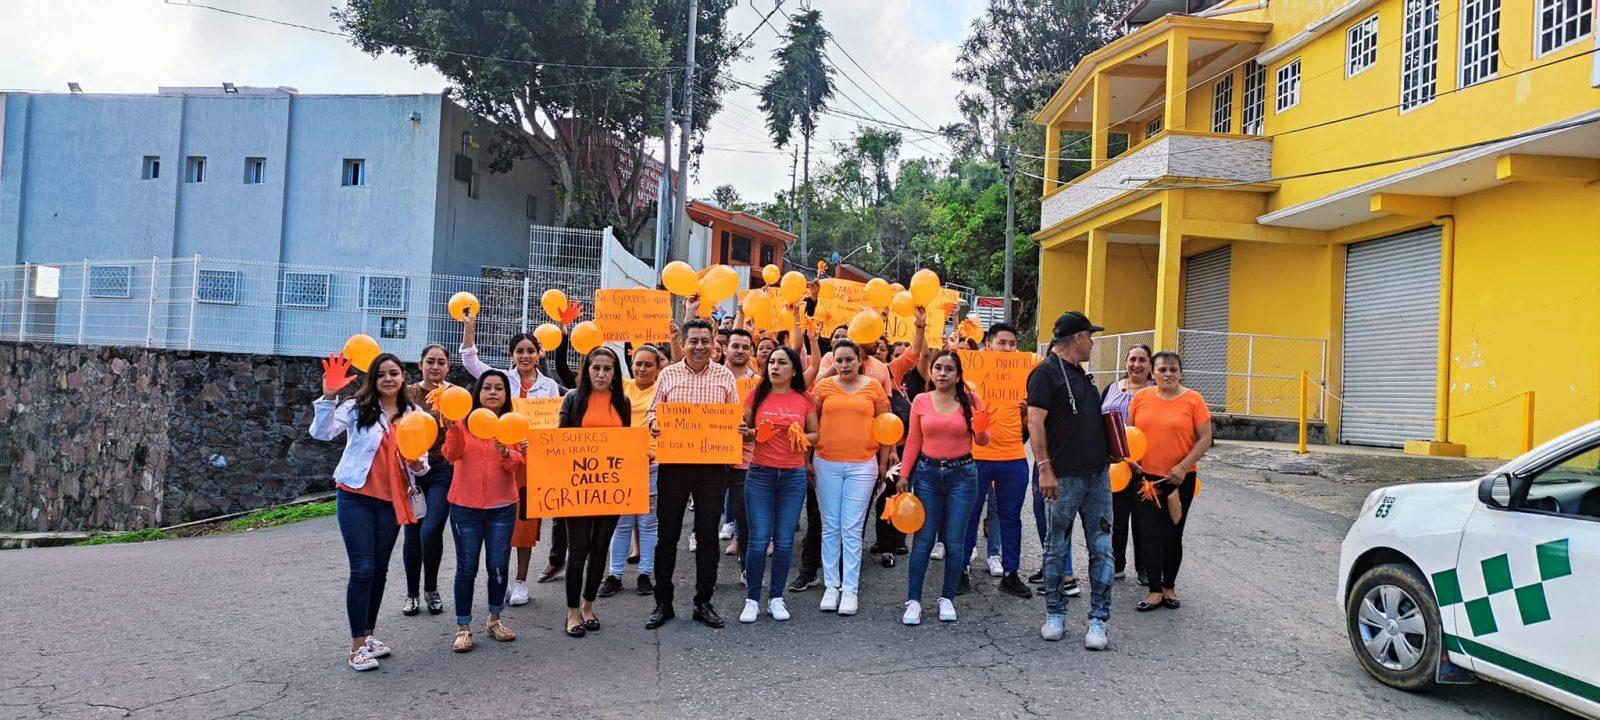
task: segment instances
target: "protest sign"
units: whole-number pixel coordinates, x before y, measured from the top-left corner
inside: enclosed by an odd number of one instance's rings
[[[735,404],[657,403],[655,411],[656,424],[660,432],[656,439],[656,462],[660,464],[738,464],[742,459],[742,438],[737,430],[743,418],[742,406]]]
[[[559,410],[564,398],[558,397],[552,398],[512,398],[512,410],[527,419],[530,429],[547,429],[556,428],[559,424]]]
[[[1015,407],[1026,400],[1027,379],[1036,362],[1035,356],[1029,353],[960,350],[959,354],[962,364],[963,376],[967,382],[979,388],[985,405],[992,409]]]
[[[854,281],[835,279],[825,279],[820,281],[818,293],[818,301],[813,317],[819,322],[819,331],[825,336],[829,335],[836,326],[848,324],[865,306],[867,300],[864,283]]]
[[[641,427],[622,428],[575,428],[530,430],[527,458],[527,483],[523,488],[522,508],[526,519],[638,514],[648,513],[650,508],[649,481],[648,430]]]
[[[943,348],[943,337],[949,317],[946,309],[953,305],[958,308],[962,299],[958,291],[943,287],[939,299],[928,307],[926,312],[927,320],[926,338],[930,348]],[[891,343],[912,342],[916,316],[902,316],[891,312],[887,329],[888,336]]]
[[[673,313],[670,293],[666,290],[634,289],[600,289],[595,291],[595,321],[601,328],[606,342],[630,342],[636,345],[666,341],[669,337]]]

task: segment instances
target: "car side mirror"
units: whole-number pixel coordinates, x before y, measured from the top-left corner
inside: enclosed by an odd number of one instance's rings
[[[1482,502],[1492,507],[1505,508],[1509,507],[1512,495],[1511,475],[1502,473],[1487,477],[1481,483],[1479,489],[1479,497]]]

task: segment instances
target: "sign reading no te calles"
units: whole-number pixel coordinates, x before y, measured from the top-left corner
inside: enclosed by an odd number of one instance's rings
[[[649,513],[648,448],[649,436],[646,427],[623,428],[580,428],[530,430],[527,460],[528,483],[523,488],[525,502],[521,503],[528,518],[552,518]]]

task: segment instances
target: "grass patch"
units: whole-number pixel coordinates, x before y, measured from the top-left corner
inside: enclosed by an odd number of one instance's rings
[[[164,531],[153,527],[139,530],[113,534],[100,535],[74,543],[73,546],[91,546],[113,544],[136,543],[168,539],[173,537]]]
[[[243,517],[232,520],[228,524],[229,528],[236,531],[243,531],[271,527],[298,522],[315,518],[333,515],[336,510],[336,501],[330,500],[283,507],[273,508],[257,511]]]

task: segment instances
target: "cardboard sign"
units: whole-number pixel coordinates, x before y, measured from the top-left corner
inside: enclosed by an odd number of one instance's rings
[[[649,513],[649,486],[648,429],[631,428],[574,428],[534,430],[530,432],[527,459],[527,484],[522,487],[523,498],[520,504],[526,519],[635,514]]]
[[[741,378],[736,380],[736,387],[741,403],[747,400],[752,392],[760,385],[762,378],[760,375]]]
[[[735,404],[657,403],[655,411],[656,424],[660,432],[656,439],[656,463],[661,464],[715,464],[736,465],[742,461],[742,438],[737,430],[743,419],[742,406]]]
[[[820,323],[819,330],[824,336],[830,335],[833,329],[841,325],[847,325],[866,305],[867,300],[864,283],[854,281],[835,279],[825,279],[820,281],[818,293],[818,302],[813,316]]]
[[[986,406],[992,409],[1015,407],[1026,400],[1026,388],[1028,376],[1037,363],[1035,356],[1029,353],[959,350],[964,378],[971,384],[979,388]]]
[[[512,409],[529,421],[530,430],[537,429],[553,429],[559,426],[559,410],[564,398],[558,397],[552,398],[512,398]]]
[[[933,349],[943,347],[943,338],[949,318],[945,309],[954,304],[958,309],[962,299],[958,291],[942,287],[940,297],[927,310],[927,324],[926,335],[928,346]],[[890,343],[912,342],[916,316],[901,316],[890,312],[887,330]]]
[[[638,289],[600,289],[595,291],[595,321],[601,328],[606,342],[630,342],[636,345],[666,341],[669,337],[673,313],[670,293],[664,290]]]

